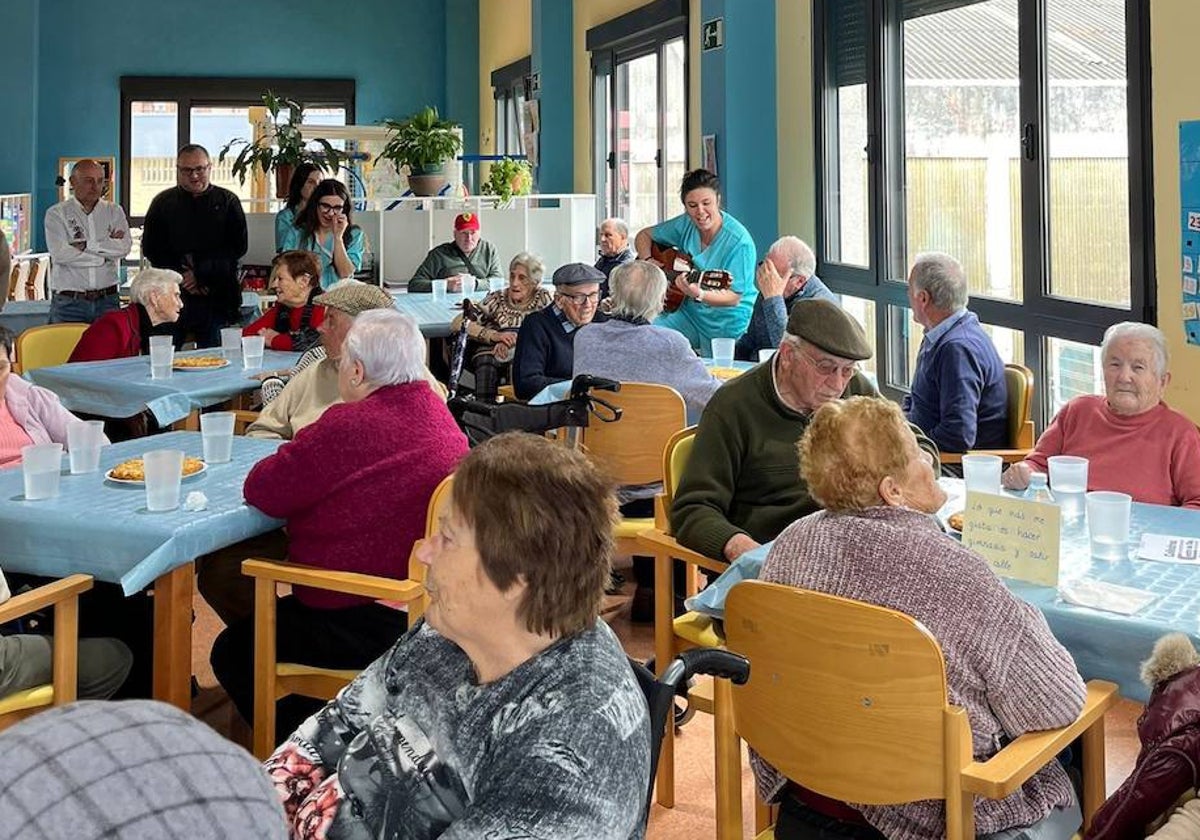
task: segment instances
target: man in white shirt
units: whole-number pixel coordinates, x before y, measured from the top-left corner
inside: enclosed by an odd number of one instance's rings
[[[72,197],[51,207],[45,215],[45,232],[47,247],[51,255],[50,289],[51,293],[50,323],[69,322],[92,322],[105,312],[119,308],[118,269],[120,261],[129,253],[131,245],[128,222],[121,207],[101,198],[106,184],[104,168],[94,160],[84,159],[75,164],[69,179],[73,193]]]

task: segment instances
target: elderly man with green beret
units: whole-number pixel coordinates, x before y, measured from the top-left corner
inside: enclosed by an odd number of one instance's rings
[[[859,370],[858,363],[873,354],[862,327],[836,304],[824,299],[799,300],[792,308],[780,348],[773,358],[719,389],[709,402],[699,424],[691,456],[681,478],[670,513],[672,529],[677,539],[684,545],[707,556],[732,562],[745,551],[776,538],[790,523],[819,509],[800,477],[796,445],[818,407],[833,400],[862,395],[880,396],[872,382]],[[937,458],[936,446],[915,429],[921,446]]]

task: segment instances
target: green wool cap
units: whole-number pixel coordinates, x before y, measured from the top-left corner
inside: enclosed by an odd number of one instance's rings
[[[835,304],[825,299],[805,299],[796,302],[790,312],[786,329],[787,333],[801,338],[828,353],[846,359],[859,361],[872,357],[872,350],[861,325],[852,317]]]

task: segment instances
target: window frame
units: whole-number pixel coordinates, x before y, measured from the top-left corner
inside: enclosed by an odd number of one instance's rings
[[[494,143],[495,155],[525,155],[523,136],[524,122],[521,104],[528,99],[527,91],[532,70],[531,56],[526,56],[493,71],[490,78],[495,106],[493,125],[495,133]],[[509,116],[515,116],[516,138],[508,138]],[[502,124],[505,130],[502,135],[499,129]]]

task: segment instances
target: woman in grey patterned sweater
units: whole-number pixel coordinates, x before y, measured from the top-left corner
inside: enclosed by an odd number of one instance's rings
[[[516,433],[496,437],[471,452],[455,471],[450,512],[417,555],[428,567],[430,607],[421,621],[283,744],[265,765],[281,796],[294,838],[395,838],[399,840],[437,838],[643,838],[642,814],[649,784],[650,744],[647,705],[617,639],[598,615],[611,558],[615,501],[611,486],[581,454],[535,436]]]
[[[792,524],[776,541],[763,567],[761,579],[876,604],[908,614],[922,623],[938,641],[945,659],[949,701],[968,711],[976,760],[986,760],[1006,742],[1028,731],[1056,728],[1072,722],[1082,709],[1086,690],[1068,652],[1055,640],[1040,612],[1011,594],[982,558],[944,534],[931,515],[946,499],[898,406],[886,400],[858,397],[821,406],[799,445],[801,472],[813,497],[825,508]],[[1010,796],[1000,800],[976,799],[976,832],[981,836],[999,835],[1005,838],[1069,838],[1082,821],[1070,780],[1058,762],[1051,762]],[[892,840],[934,840],[945,836],[944,803],[927,800],[892,806],[850,805],[876,830]],[[807,836],[802,825],[812,814],[795,801],[819,806],[823,812],[836,811],[792,783],[752,752],[751,759],[760,793],[769,801],[784,798],[786,815],[775,832],[778,839]]]

